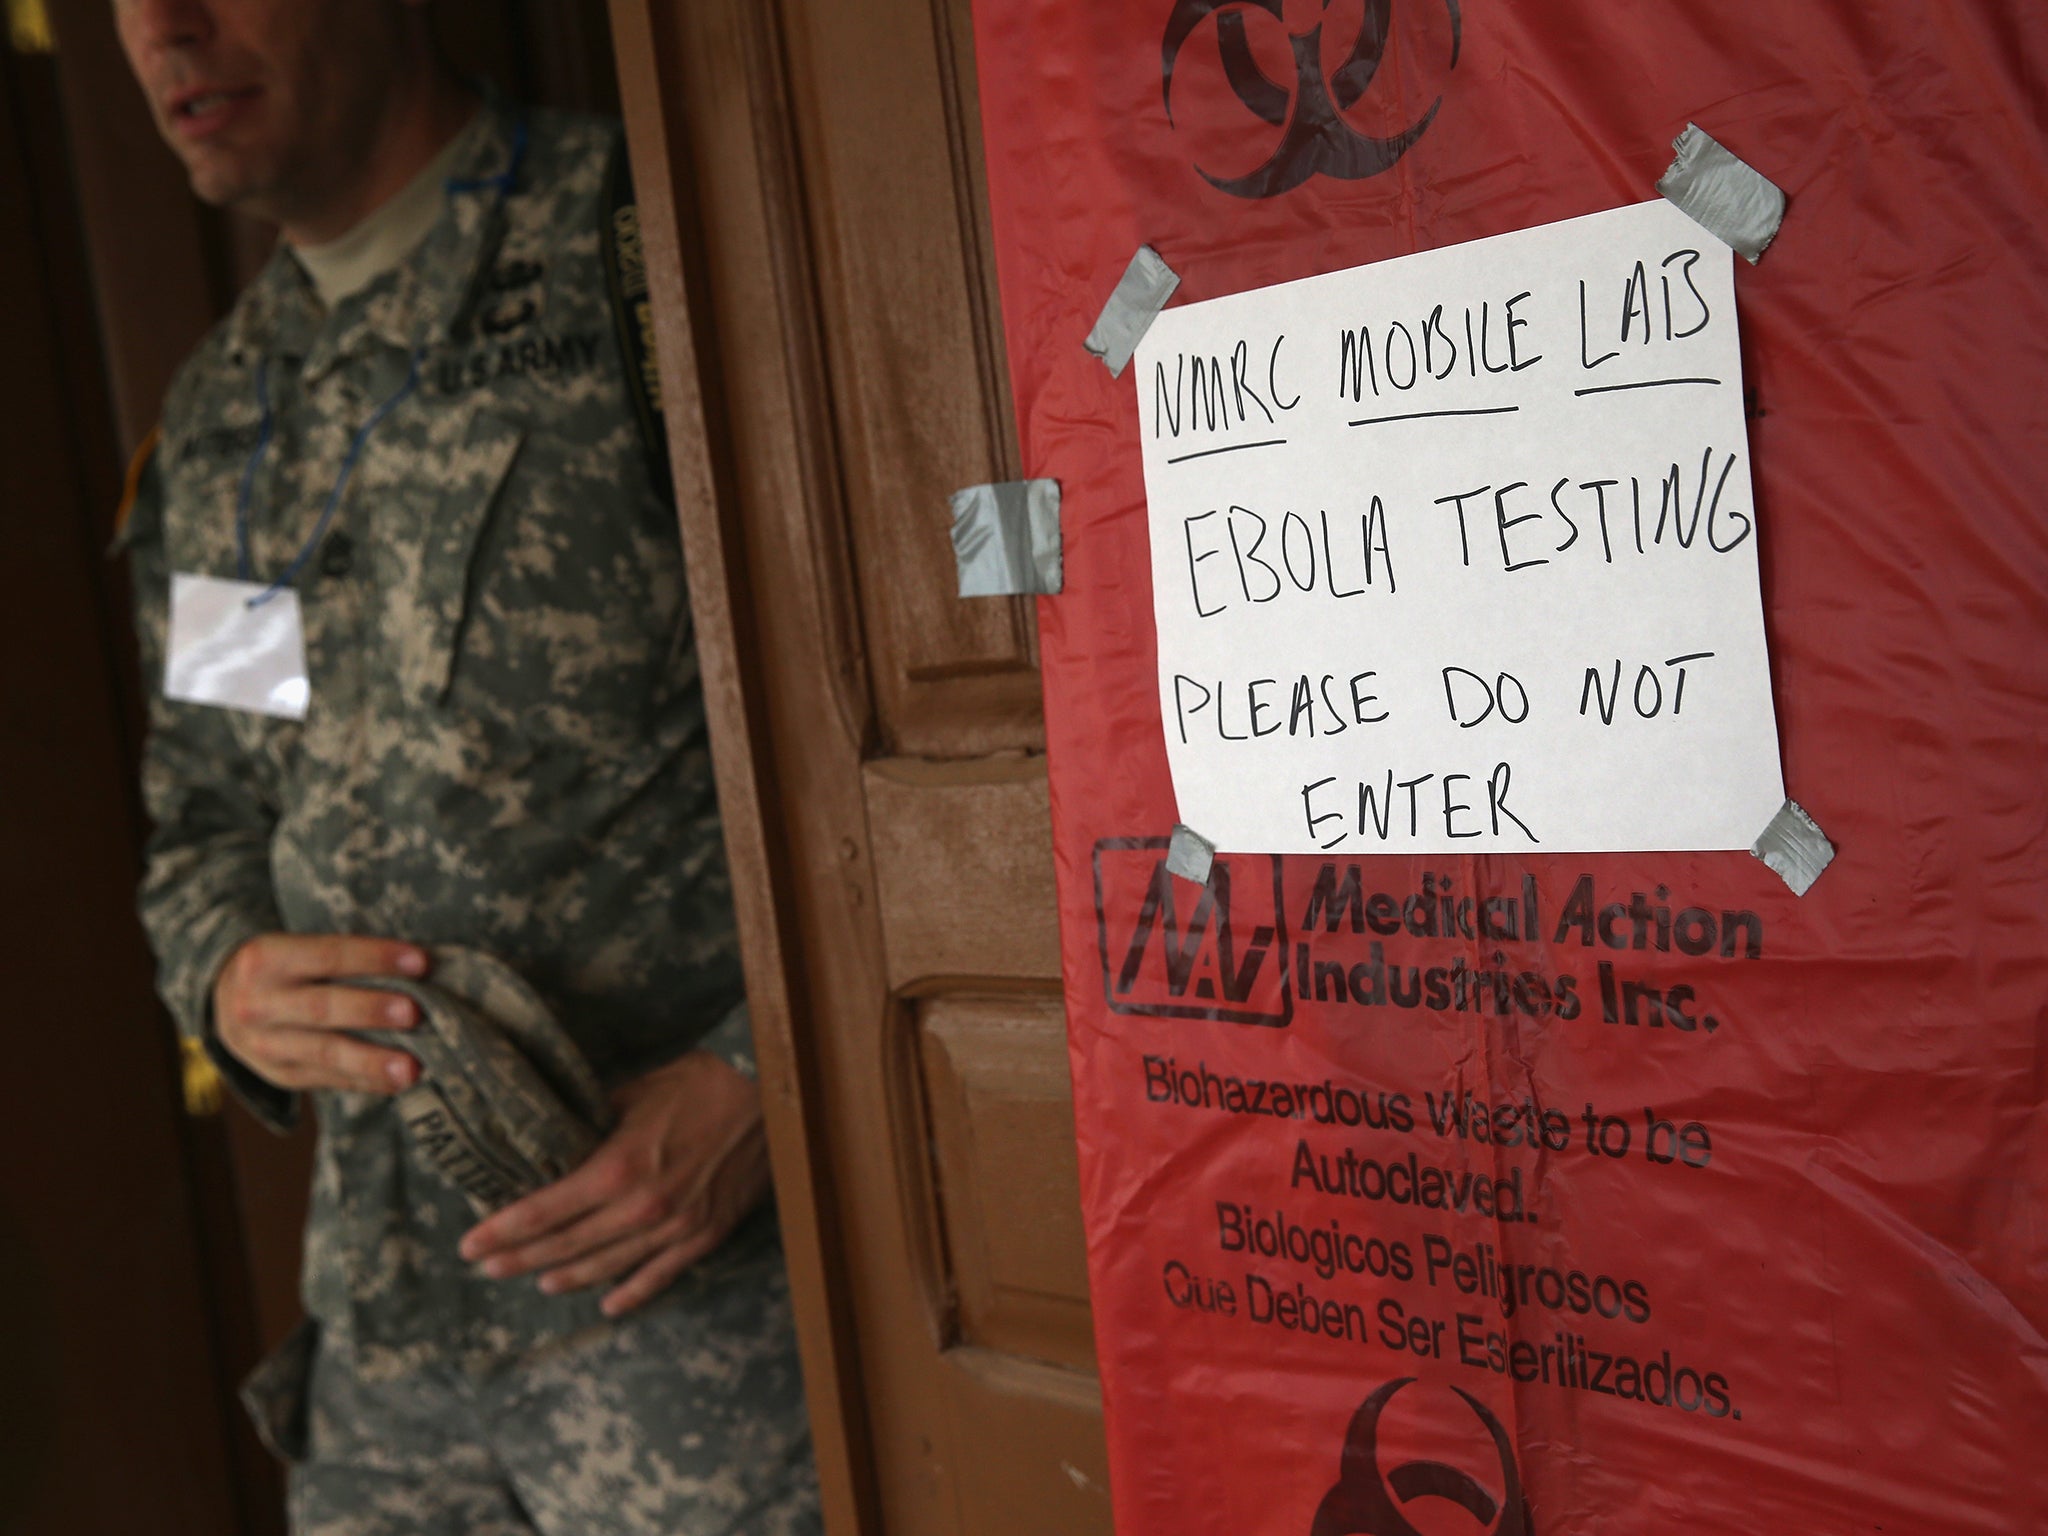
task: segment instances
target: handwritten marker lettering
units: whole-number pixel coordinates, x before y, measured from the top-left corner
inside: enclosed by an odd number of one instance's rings
[[[1757,572],[1757,534],[1730,253],[1664,200],[1166,311],[1144,338],[1134,374],[1151,541],[1161,720],[1180,816],[1227,852],[1746,849],[1783,798]]]

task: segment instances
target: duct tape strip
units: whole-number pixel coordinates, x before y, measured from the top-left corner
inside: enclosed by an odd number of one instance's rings
[[[1171,835],[1165,866],[1168,872],[1205,886],[1210,876],[1216,850],[1213,844],[1185,825],[1176,825]]]
[[[1674,142],[1675,160],[1656,185],[1656,190],[1699,223],[1755,264],[1778,232],[1787,206],[1784,192],[1694,124],[1690,123]]]
[[[1140,340],[1177,288],[1181,279],[1150,246],[1139,246],[1084,342],[1085,350],[1103,361],[1114,378],[1126,368]]]
[[[1788,798],[1756,840],[1750,852],[1782,877],[1794,894],[1803,897],[1836,855],[1836,849],[1810,816],[1800,806]]]
[[[1052,478],[969,486],[952,495],[952,537],[958,570],[959,597],[1060,593],[1063,579],[1060,525],[1060,486]]]

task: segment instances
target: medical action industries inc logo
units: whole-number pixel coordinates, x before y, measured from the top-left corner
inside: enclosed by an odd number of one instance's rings
[[[1289,983],[1281,860],[1273,855],[1217,856],[1206,886],[1178,878],[1166,869],[1169,838],[1105,838],[1095,845],[1093,860],[1099,950],[1107,1002],[1113,1012],[1157,1017],[1284,1027],[1292,1020],[1293,999]]]
[[[1162,45],[1162,95],[1168,122],[1173,125],[1176,68],[1196,31],[1212,21],[1224,82],[1249,117],[1283,131],[1266,160],[1242,175],[1220,176],[1199,165],[1194,169],[1221,192],[1248,199],[1270,198],[1292,190],[1319,174],[1341,180],[1361,180],[1389,170],[1426,132],[1443,100],[1440,95],[1412,122],[1385,137],[1361,131],[1343,115],[1364,103],[1369,110],[1380,103],[1369,97],[1387,55],[1393,22],[1393,0],[1177,0],[1169,15]],[[1266,17],[1286,30],[1293,78],[1272,79],[1255,51],[1248,25],[1269,26]],[[1333,69],[1325,65],[1324,24],[1362,7],[1362,16],[1352,42]],[[1423,0],[1444,5],[1449,21],[1448,69],[1455,68],[1463,39],[1459,0]],[[1311,10],[1315,19],[1304,27],[1298,18]]]
[[[1322,1499],[1307,1536],[1423,1536],[1404,1511],[1421,1499],[1439,1499],[1462,1508],[1478,1524],[1472,1528],[1482,1536],[1534,1536],[1512,1445],[1498,1418],[1477,1398],[1457,1387],[1450,1388],[1477,1419],[1475,1427],[1487,1436],[1486,1472],[1498,1463],[1497,1492],[1467,1471],[1435,1460],[1411,1460],[1384,1468],[1380,1461],[1380,1419],[1396,1395],[1417,1381],[1410,1376],[1387,1382],[1366,1399],[1349,1424],[1341,1455],[1339,1480]]]

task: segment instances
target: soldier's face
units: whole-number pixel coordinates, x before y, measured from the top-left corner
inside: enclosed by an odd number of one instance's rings
[[[396,0],[112,0],[123,46],[164,136],[181,159],[200,198],[282,222],[348,175],[367,152],[401,47],[404,6]]]

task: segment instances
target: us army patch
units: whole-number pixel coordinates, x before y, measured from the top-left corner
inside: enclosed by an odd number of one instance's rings
[[[465,356],[440,362],[434,379],[441,394],[454,395],[504,378],[520,376],[564,377],[591,369],[596,364],[600,337],[597,331],[529,337],[479,349]]]

